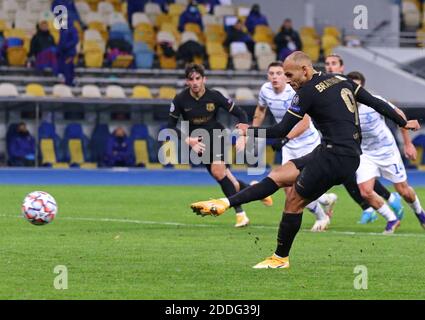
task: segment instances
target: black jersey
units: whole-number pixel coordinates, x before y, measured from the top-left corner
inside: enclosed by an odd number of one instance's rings
[[[288,112],[298,117],[303,118],[305,113],[309,114],[314,121],[315,126],[322,133],[322,142],[331,151],[344,154],[361,155],[361,132],[359,124],[358,110],[355,96],[360,86],[343,76],[334,74],[324,74],[320,72],[313,75],[312,79],[300,88],[294,97]]]
[[[224,129],[223,125],[217,121],[217,116],[219,108],[222,108],[231,113],[235,114],[241,122],[247,123],[247,117],[245,112],[239,108],[235,106],[233,100],[225,97],[218,91],[206,88],[204,95],[198,99],[192,96],[189,87],[177,95],[171,103],[170,114],[171,118],[178,119],[181,115],[184,121],[189,121],[190,128],[190,132],[200,128],[210,131],[214,129]]]

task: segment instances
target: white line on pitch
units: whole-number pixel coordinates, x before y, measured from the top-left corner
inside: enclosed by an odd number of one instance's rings
[[[87,221],[94,222],[107,222],[128,223],[133,224],[156,225],[181,226],[182,227],[199,227],[203,228],[206,227],[210,228],[219,226],[212,224],[189,224],[174,222],[147,221],[143,220],[122,219],[110,218],[99,218],[77,217],[60,217],[61,220]],[[416,238],[420,238],[425,237],[425,234],[398,233],[390,235],[385,235],[381,233],[373,232],[360,232],[342,231],[328,230],[324,233],[329,233],[345,235],[358,235],[381,236],[412,237]],[[271,226],[253,225],[248,228],[261,229],[268,229],[277,230],[277,226]],[[22,218],[22,216],[16,216],[6,215],[0,214],[0,217],[13,218]],[[310,233],[310,229],[302,229],[301,231]]]

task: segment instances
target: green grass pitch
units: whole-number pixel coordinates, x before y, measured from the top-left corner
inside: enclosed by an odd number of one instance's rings
[[[234,212],[230,211],[220,217],[200,217],[193,214],[189,207],[190,202],[222,196],[219,187],[189,187],[185,186],[156,187],[32,186],[0,186],[0,231],[0,299],[261,299],[423,299],[425,295],[425,253],[424,248],[425,234],[410,209],[405,205],[405,217],[398,232],[391,236],[381,236],[385,223],[382,217],[372,224],[364,225],[356,224],[361,211],[348,196],[343,188],[333,188],[339,197],[330,229],[326,233],[316,234],[308,231],[314,220],[310,212],[304,211],[302,230],[295,240],[291,254],[291,268],[287,270],[256,270],[251,267],[274,252],[277,227],[280,220],[284,199],[282,191],[274,194],[274,207],[266,208],[260,203],[246,204],[245,209],[252,222],[250,228],[234,229]],[[52,194],[58,202],[59,210],[57,218],[48,226],[34,226],[20,217],[20,205],[27,192],[41,189]],[[55,277],[54,268],[58,265],[65,265],[68,271],[68,290],[57,290],[54,286]],[[367,290],[354,289],[355,278],[359,276],[354,270],[359,265],[367,267]],[[418,194],[425,204],[425,188],[417,188]]]

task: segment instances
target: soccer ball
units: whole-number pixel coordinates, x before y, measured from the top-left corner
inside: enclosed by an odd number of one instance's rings
[[[55,199],[49,194],[45,192],[41,191],[35,191],[28,194],[25,198],[22,205],[22,211],[24,218],[34,225],[44,225],[49,223],[53,220],[57,213],[58,209]]]

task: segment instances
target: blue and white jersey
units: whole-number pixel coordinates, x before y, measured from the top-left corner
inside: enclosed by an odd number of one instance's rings
[[[258,99],[258,105],[260,106],[269,108],[277,123],[281,122],[283,117],[291,105],[292,100],[296,93],[292,87],[287,83],[283,92],[276,94],[270,82],[266,82],[261,88]],[[309,147],[320,143],[320,137],[319,133],[310,120],[310,127],[299,136],[292,139],[284,146],[292,149]]]
[[[376,159],[377,160],[384,160],[390,158],[400,153],[393,135],[390,130],[386,125],[384,116],[383,116],[373,109],[360,103],[358,108],[359,112],[359,117],[362,135],[362,140],[361,147],[363,154]],[[388,103],[394,108],[396,108],[395,106],[380,96],[374,95],[376,97]]]

